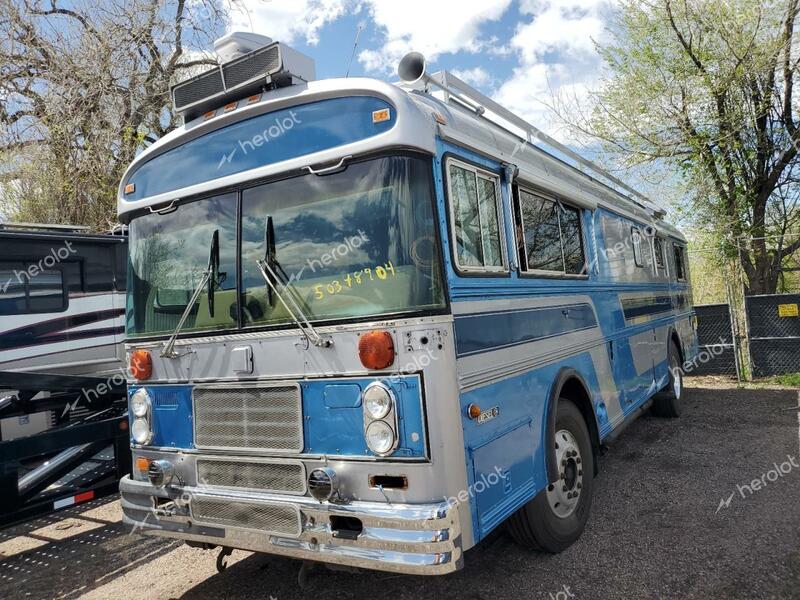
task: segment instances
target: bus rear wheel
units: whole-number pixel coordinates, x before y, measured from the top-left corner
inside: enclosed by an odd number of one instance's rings
[[[560,398],[557,407],[555,438],[550,443],[554,445],[559,475],[559,479],[551,484],[542,492],[512,515],[508,522],[508,530],[517,543],[527,548],[556,553],[563,551],[578,539],[582,533],[589,515],[593,488],[593,451],[588,428],[580,411],[573,402],[565,398]]]
[[[683,394],[683,371],[681,367],[679,350],[675,342],[671,340],[669,351],[669,383],[664,389],[654,396],[651,411],[655,416],[669,418],[676,418],[680,416],[681,410],[681,402]]]

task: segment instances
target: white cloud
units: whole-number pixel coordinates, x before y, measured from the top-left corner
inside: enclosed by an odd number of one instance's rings
[[[575,143],[575,139],[569,139],[563,125],[548,106],[556,103],[562,108],[579,103],[585,106],[592,88],[597,82],[602,72],[601,60],[594,47],[594,41],[602,41],[605,31],[604,14],[613,8],[614,2],[610,0],[521,0],[520,13],[530,16],[530,21],[518,25],[509,45],[516,52],[519,61],[510,78],[499,87],[494,97],[500,103],[562,142]]]
[[[490,45],[491,40],[482,40],[479,35],[479,28],[484,22],[498,20],[511,4],[511,0],[405,0],[401,1],[363,0],[385,40],[380,50],[362,50],[359,54],[359,60],[367,71],[387,73],[393,71],[402,56],[412,50],[422,52],[430,62],[441,54],[462,51],[476,51]]]
[[[289,44],[300,38],[311,46],[319,42],[319,30],[328,23],[337,19],[344,14],[346,8],[354,2],[346,0],[225,0],[230,20],[229,31],[250,31],[268,36],[276,40]]]
[[[493,85],[495,79],[483,68],[479,66],[471,69],[462,70],[456,69],[452,71],[452,74],[469,84],[475,87],[482,88]]]

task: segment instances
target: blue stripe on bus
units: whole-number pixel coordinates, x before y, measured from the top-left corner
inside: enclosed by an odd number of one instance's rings
[[[586,303],[577,304],[464,315],[455,317],[456,354],[460,357],[505,348],[598,326],[592,307]]]
[[[673,301],[671,296],[650,296],[641,298],[630,298],[622,300],[622,305],[625,319],[631,319],[639,317],[653,315],[665,312],[670,312],[673,308]]]

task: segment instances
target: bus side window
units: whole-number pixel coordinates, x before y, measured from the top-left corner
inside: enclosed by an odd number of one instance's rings
[[[686,279],[685,270],[685,262],[684,247],[674,244],[673,245],[674,256],[675,264],[675,276],[678,281],[683,281]]]
[[[580,212],[577,208],[538,196],[523,189],[517,188],[519,226],[521,231],[520,258],[521,269],[526,272],[539,272],[563,275],[586,275],[586,263],[583,242]]]
[[[631,227],[631,239],[634,257],[634,261],[637,267],[643,267],[644,265],[642,250],[642,236],[640,230],[636,227]]]
[[[661,238],[656,235],[653,239],[653,250],[655,259],[656,269],[657,276],[660,271],[666,274],[666,266],[664,258],[664,254],[663,243]]]
[[[455,261],[458,268],[467,271],[506,272],[507,268],[503,249],[504,243],[499,198],[499,178],[493,174],[482,171],[464,163],[448,161],[448,175],[449,195],[452,220],[452,232],[455,250]]]

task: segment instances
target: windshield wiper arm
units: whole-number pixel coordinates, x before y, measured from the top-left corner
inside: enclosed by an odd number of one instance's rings
[[[206,284],[210,283],[209,288],[209,311],[213,317],[213,295],[215,291],[216,282],[211,280],[219,266],[219,230],[215,230],[212,239],[207,269],[202,274],[201,280],[195,289],[181,316],[177,325],[172,334],[164,346],[160,354],[161,357],[170,358],[176,358],[181,356],[173,350],[178,335],[201,293]]]
[[[306,339],[315,346],[320,347],[329,347],[333,345],[333,341],[330,337],[320,335],[311,324],[303,312],[297,304],[290,290],[289,284],[282,281],[268,263],[268,261],[258,259],[256,263],[264,279],[269,287],[274,293],[292,319],[301,331]],[[283,289],[281,290],[276,286],[277,281],[281,283]],[[291,303],[294,309],[290,308],[289,303]]]

